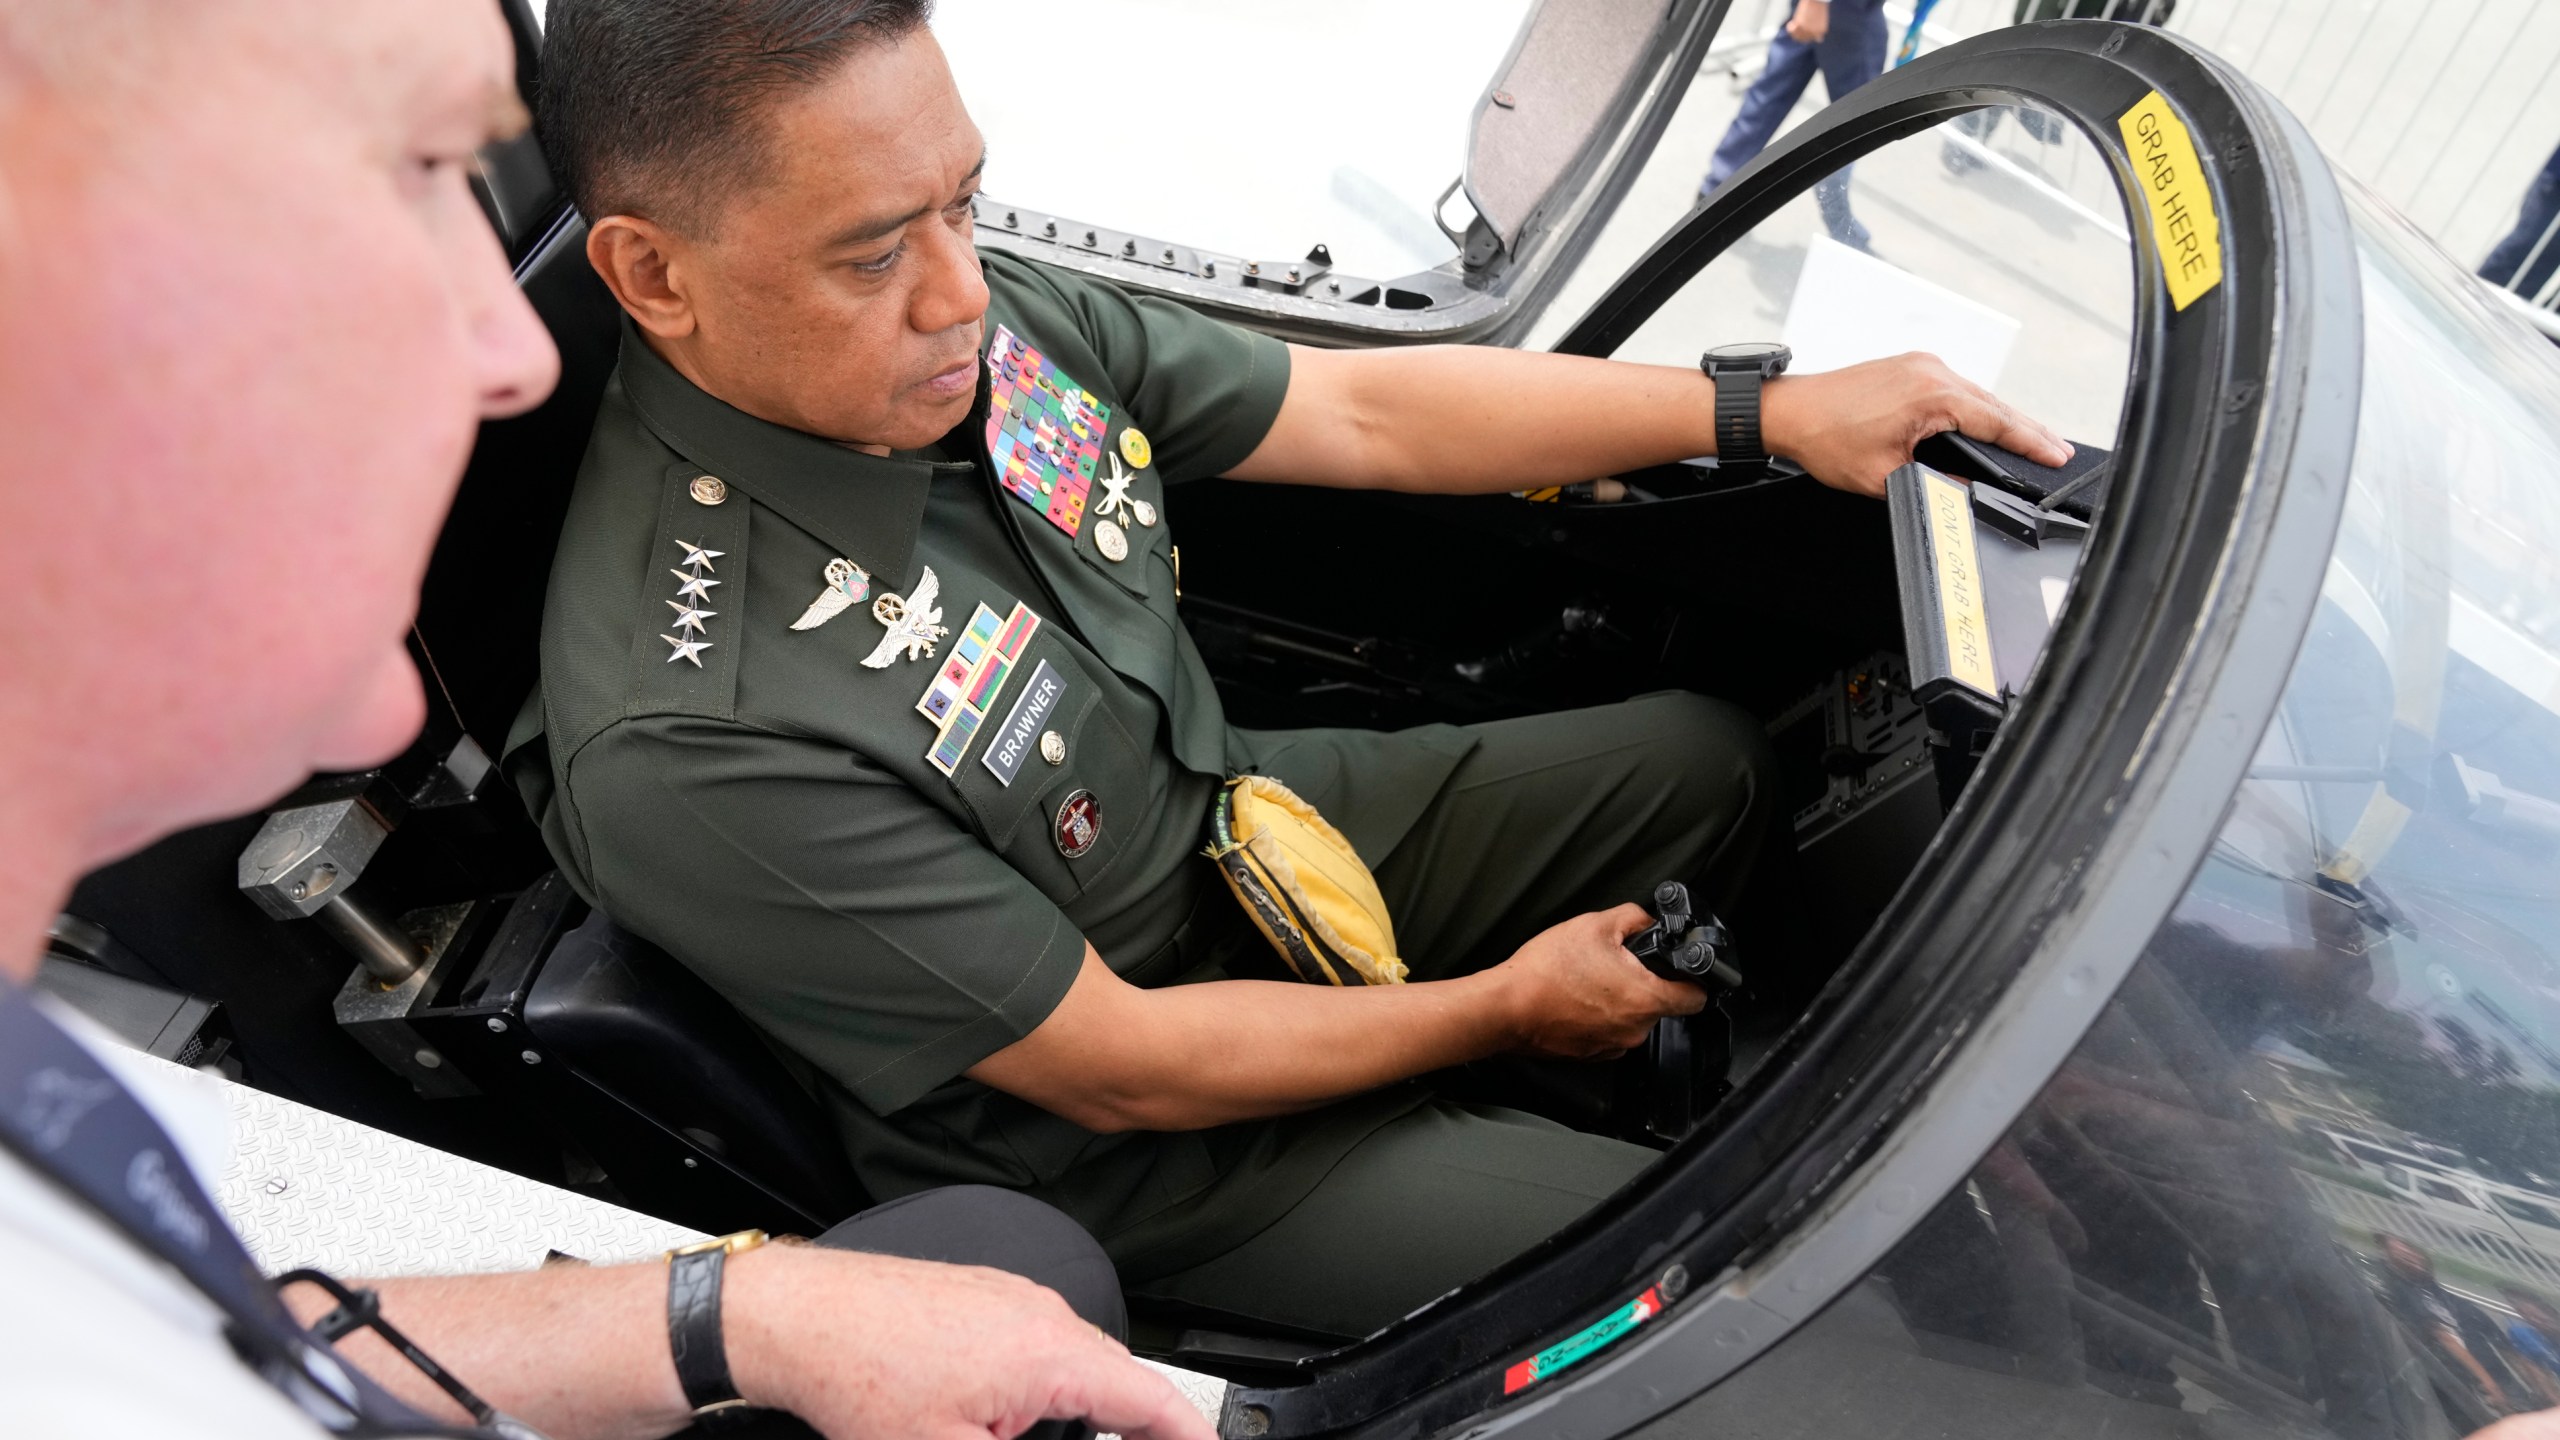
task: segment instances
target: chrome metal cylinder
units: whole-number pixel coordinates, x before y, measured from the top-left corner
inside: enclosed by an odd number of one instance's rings
[[[423,958],[409,937],[343,894],[317,910],[312,917],[357,959],[376,983],[386,988],[400,984],[416,972]]]

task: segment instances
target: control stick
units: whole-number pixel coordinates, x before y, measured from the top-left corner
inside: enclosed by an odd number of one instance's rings
[[[1625,947],[1652,972],[1668,980],[1735,990],[1743,984],[1743,977],[1731,962],[1733,943],[1730,932],[1713,913],[1695,913],[1685,884],[1668,880],[1656,887],[1653,898],[1656,922],[1625,941]]]

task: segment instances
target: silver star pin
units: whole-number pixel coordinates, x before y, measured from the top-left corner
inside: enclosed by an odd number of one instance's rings
[[[707,633],[703,621],[716,615],[717,613],[687,605],[683,601],[672,600],[665,602],[678,612],[674,622],[680,632],[691,631],[697,633]]]
[[[711,642],[663,634],[661,638],[675,648],[667,659],[669,664],[680,659],[688,661],[698,669],[703,668],[699,656],[701,652],[711,647]]]
[[[679,569],[672,569],[670,573],[676,575],[682,582],[677,593],[681,599],[707,599],[707,589],[724,583]]]
[[[677,540],[673,542],[688,553],[684,564],[690,567],[697,567],[701,571],[712,571],[716,568],[710,563],[714,559],[722,556],[726,553],[693,545],[688,542]]]

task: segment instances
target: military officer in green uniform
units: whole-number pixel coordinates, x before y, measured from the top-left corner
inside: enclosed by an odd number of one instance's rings
[[[970,207],[985,156],[916,0],[553,0],[544,57],[542,136],[592,225],[588,251],[629,318],[550,577],[540,682],[509,760],[563,868],[587,899],[700,972],[791,1056],[835,1115],[858,1175],[879,1198],[961,1181],[1013,1186],[1063,1207],[1103,1239],[1133,1291],[1334,1335],[1359,1335],[1551,1233],[1639,1170],[1651,1151],[1403,1083],[1498,1053],[1601,1058],[1703,997],[1646,973],[1618,943],[1644,921],[1627,900],[1668,875],[1727,905],[1780,825],[1758,726],[1733,707],[1681,693],[1479,727],[1256,733],[1233,728],[1178,612],[1169,491],[1222,478],[1456,493],[1559,483],[1714,450],[1711,385],[1699,372],[1464,347],[1339,354],[1298,349],[1065,271],[973,250]],[[1286,982],[1200,852],[1216,788],[1247,770],[1280,778],[1343,830],[1378,876],[1414,983],[1346,989]],[[2060,443],[1922,356],[1767,386],[1767,441],[1829,482],[1873,492],[1919,437],[1952,427],[2060,461]]]

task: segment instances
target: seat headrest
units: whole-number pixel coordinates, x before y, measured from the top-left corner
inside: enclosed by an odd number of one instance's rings
[[[572,488],[618,348],[620,309],[585,257],[586,222],[573,211],[565,211],[516,269],[520,287],[549,330],[561,355],[561,379],[549,399],[526,415],[484,424],[423,586],[418,630],[440,682],[465,726],[489,754],[499,754],[514,714],[536,681],[539,629],[548,572]]]

